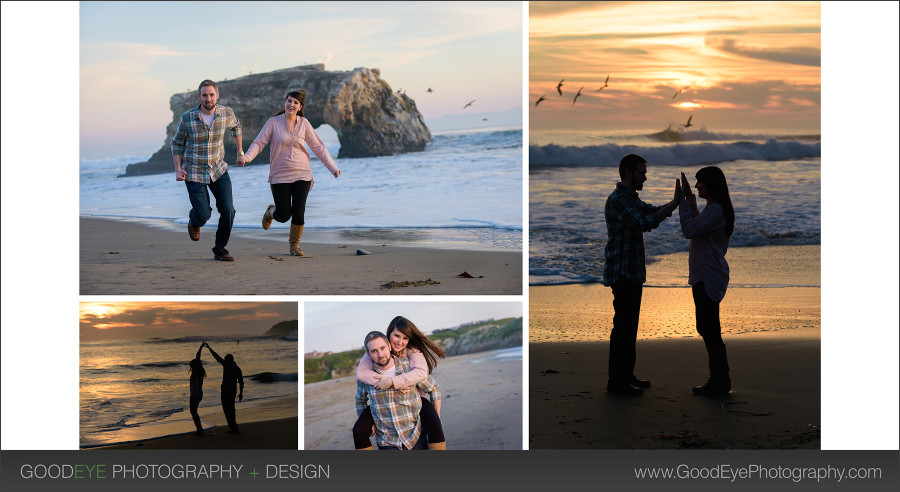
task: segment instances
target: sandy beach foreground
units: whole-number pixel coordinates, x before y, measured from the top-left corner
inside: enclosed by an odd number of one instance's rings
[[[292,257],[287,252],[287,242],[232,235],[228,248],[236,262],[214,262],[211,251],[215,226],[201,228],[200,242],[190,241],[187,232],[179,233],[129,222],[81,217],[80,222],[80,291],[81,295],[218,294],[306,295],[311,294],[339,295],[356,294],[420,295],[425,294],[458,295],[520,295],[522,291],[522,254],[518,252],[486,252],[374,245],[368,246],[300,243],[308,258]],[[372,255],[356,256],[356,249],[368,250]],[[458,278],[463,271],[480,278]],[[430,279],[436,283],[413,285]],[[393,281],[393,288],[382,287]]]
[[[240,428],[239,433],[227,433],[228,425],[222,412],[202,416],[203,422],[216,424],[213,428],[206,430],[201,437],[189,433],[122,444],[99,447],[89,449],[137,449],[141,450],[162,449],[204,449],[227,450],[262,449],[273,449],[294,450],[298,449],[298,397],[290,397],[277,400],[250,407],[243,407],[239,402],[236,406],[236,419]],[[188,422],[185,426],[189,428],[193,425]]]
[[[443,398],[441,416],[448,450],[511,449],[522,449],[522,361],[495,358],[498,350],[451,357],[440,361],[434,375],[440,385]],[[305,449],[353,450],[351,429],[357,417],[354,404],[356,381],[352,376],[305,385],[305,428]]]
[[[529,288],[530,308],[530,449],[820,449],[821,407],[821,289],[819,283],[819,246],[786,247],[738,248],[729,252],[733,283],[746,286],[729,289],[721,305],[721,320],[733,382],[732,394],[726,397],[697,397],[690,387],[704,383],[708,375],[706,351],[701,338],[696,333],[691,289],[679,287],[644,287],[635,374],[653,382],[640,398],[606,394],[609,337],[613,315],[611,288],[596,284],[535,287]],[[686,255],[676,253],[648,266],[648,275],[669,282],[686,264]]]

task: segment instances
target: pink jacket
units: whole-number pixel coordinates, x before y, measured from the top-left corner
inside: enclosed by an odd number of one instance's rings
[[[271,144],[270,151],[270,171],[268,180],[269,184],[290,183],[300,180],[313,181],[309,154],[306,149],[306,144],[333,175],[338,170],[337,165],[307,119],[298,116],[298,123],[296,131],[292,134],[289,129],[284,114],[269,118],[257,137],[251,144],[245,155],[248,162],[258,155],[267,144]]]

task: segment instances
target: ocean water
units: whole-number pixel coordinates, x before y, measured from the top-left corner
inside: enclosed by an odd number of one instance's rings
[[[191,432],[195,430],[189,411],[189,361],[193,359],[202,341],[206,340],[219,355],[233,354],[244,375],[244,400],[236,404],[238,410],[284,397],[298,395],[298,342],[295,334],[290,337],[253,336],[241,337],[184,337],[171,339],[153,338],[144,340],[82,343],[80,349],[80,447],[84,448]],[[221,411],[220,388],[223,368],[204,348],[201,358],[207,373],[203,386],[203,396],[198,413],[201,417]],[[204,420],[204,428],[213,426]]]
[[[694,188],[696,171],[707,165],[718,165],[726,176],[736,216],[735,230],[730,241],[730,249],[746,246],[784,245],[816,245],[821,243],[821,136],[788,131],[719,133],[707,130],[683,131],[671,127],[662,132],[532,133],[529,154],[529,285],[548,285],[602,282],[607,231],[604,216],[605,201],[619,180],[617,163],[625,155],[635,152],[648,160],[647,181],[639,195],[647,203],[661,206],[672,199],[676,180],[683,171]],[[682,236],[676,210],[670,218],[644,236],[648,265],[663,255],[689,250],[689,242]],[[665,275],[658,278],[648,278],[648,286],[684,286],[682,276]],[[705,201],[699,200],[698,207],[702,210]]]
[[[385,157],[335,159],[343,174],[336,180],[311,153],[314,182],[307,204],[304,240],[358,244],[371,243],[480,250],[522,250],[522,131],[520,127],[449,132],[435,134],[424,151]],[[80,161],[80,215],[135,220],[180,231],[185,228],[190,205],[184,184],[174,180],[174,173],[146,176],[119,178],[129,163],[145,161],[148,156],[124,156]],[[268,165],[253,165],[242,168],[233,165],[229,167],[236,211],[235,232],[271,239],[262,229],[260,222],[263,213],[272,200],[268,180]],[[330,141],[322,135],[332,157],[338,155],[339,145],[335,137]],[[274,222],[273,229],[288,229],[290,225]],[[214,209],[210,224],[219,220]]]

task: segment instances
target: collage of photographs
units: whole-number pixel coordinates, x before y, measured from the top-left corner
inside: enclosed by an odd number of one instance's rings
[[[54,200],[28,185],[13,202],[11,169],[4,169],[4,270],[20,272],[3,281],[3,449],[152,450],[534,450],[818,450],[872,446],[835,438],[830,375],[849,371],[828,354],[855,350],[851,392],[890,419],[897,416],[897,251],[896,200],[889,214],[887,276],[851,281],[849,271],[880,269],[860,258],[822,257],[831,244],[852,242],[853,218],[823,221],[829,210],[860,205],[825,201],[827,181],[868,194],[896,173],[884,175],[830,159],[824,97],[825,8],[821,2],[85,2],[75,5],[77,116],[67,115],[79,163],[58,175],[74,192],[73,201],[51,205],[57,225],[37,226],[25,210]],[[23,354],[77,365],[50,369],[62,378],[59,408],[35,408],[33,420],[77,422],[77,435],[29,438],[10,430],[11,400],[25,385],[11,380],[28,365]],[[826,292],[838,277],[844,290],[886,282],[873,313],[835,315]],[[41,310],[65,312],[53,319],[79,330],[61,337],[12,332],[8,324],[34,324]],[[888,323],[849,342],[829,338],[836,319]],[[56,269],[43,264],[35,282],[24,280],[31,246],[61,257]],[[49,130],[29,155],[50,153],[57,130]],[[879,450],[897,446],[896,421],[884,439],[871,438]],[[27,317],[11,314],[19,297],[34,297]],[[883,380],[893,393],[870,395],[872,380]],[[35,236],[13,247],[12,234]],[[886,161],[897,160],[895,136]],[[889,358],[866,370],[867,360]]]

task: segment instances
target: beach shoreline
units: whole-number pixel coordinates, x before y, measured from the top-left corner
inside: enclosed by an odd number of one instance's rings
[[[687,286],[686,253],[673,253],[647,266],[649,277],[673,286],[681,274],[684,286],[644,287],[637,342],[635,375],[653,382],[640,398],[607,394],[609,339],[614,314],[611,289],[600,284],[577,284],[529,287],[529,331],[530,449],[819,449],[821,445],[821,290],[819,279],[819,246],[779,246],[728,250],[733,281],[745,287],[730,287],[721,305],[720,316],[731,371],[732,393],[724,397],[703,397],[692,394],[691,387],[703,384],[708,376],[707,350],[696,330],[692,292]]]
[[[507,449],[522,450],[522,360],[497,357],[508,352],[509,348],[449,357],[440,361],[433,374],[439,385],[442,397],[441,419],[449,450]],[[354,402],[356,390],[356,378],[352,376],[304,385],[304,434],[305,440],[304,449],[353,450],[352,427],[357,418]]]
[[[239,402],[236,406],[236,420],[240,429],[239,433],[227,433],[228,426],[224,415],[221,411],[201,416],[202,423],[213,423],[214,427],[206,429],[202,436],[194,436],[192,430],[188,432],[121,443],[83,448],[91,450],[122,449],[139,449],[143,450],[160,449],[275,449],[296,450],[298,442],[298,397],[296,395],[244,408]],[[190,430],[194,424],[188,420],[185,424]]]
[[[211,223],[202,228],[200,242],[190,241],[186,231],[180,233],[133,222],[80,217],[80,295],[235,294],[288,295],[322,294],[327,295],[521,295],[523,282],[521,251],[476,251],[383,245],[377,243],[358,245],[300,242],[306,257],[293,257],[288,254],[286,236],[284,242],[233,234],[228,248],[235,262],[215,262],[211,251],[216,223]],[[367,251],[372,255],[356,255],[357,248]],[[457,277],[467,271],[473,278]],[[430,280],[438,283],[415,285]],[[395,288],[383,288],[388,283]]]

